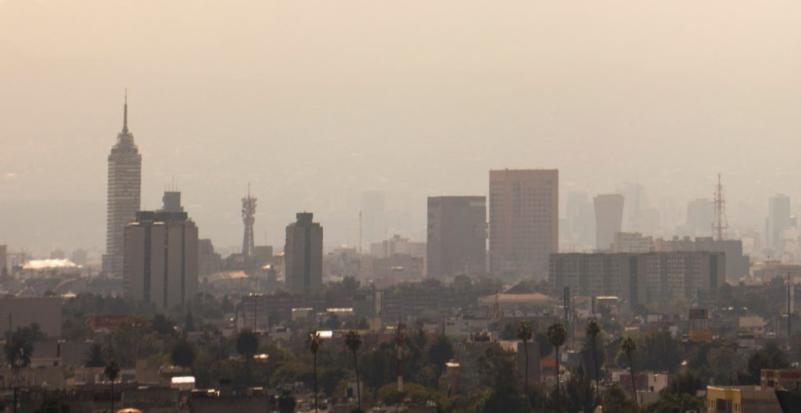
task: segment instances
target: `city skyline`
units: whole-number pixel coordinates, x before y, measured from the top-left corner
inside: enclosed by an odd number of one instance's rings
[[[183,192],[196,220],[219,246],[235,246],[242,241],[238,201],[249,180],[262,203],[256,217],[255,241],[280,246],[283,226],[300,209],[313,211],[326,226],[332,244],[356,244],[361,193],[377,189],[385,193],[397,227],[418,240],[425,237],[425,198],[439,195],[486,194],[485,171],[500,168],[559,168],[562,180],[561,199],[569,192],[606,193],[626,182],[641,182],[668,221],[680,222],[688,200],[710,197],[717,172],[726,177],[730,226],[762,231],[767,198],[778,192],[799,198],[794,184],[801,178],[791,152],[772,149],[793,144],[801,128],[790,103],[800,93],[795,77],[800,60],[791,40],[801,35],[790,17],[799,5],[765,5],[757,9],[720,1],[689,7],[660,3],[657,13],[632,5],[622,5],[615,14],[592,5],[593,13],[575,14],[574,6],[561,4],[535,5],[514,1],[497,13],[465,2],[388,9],[360,3],[270,6],[246,1],[231,7],[202,9],[183,2],[155,13],[152,4],[111,10],[104,2],[92,0],[73,5],[57,2],[30,3],[6,0],[0,4],[0,51],[16,63],[0,68],[6,82],[2,107],[9,115],[0,128],[0,141],[7,155],[0,169],[1,242],[43,254],[56,248],[103,251],[104,165],[99,161],[110,144],[109,134],[118,129],[118,100],[127,86],[136,105],[137,142],[147,162],[143,171],[142,209],[157,207],[164,186],[176,184]],[[434,22],[414,18],[451,9],[462,11]],[[74,9],[81,12],[81,26],[58,18]],[[50,29],[35,35],[27,22],[39,20]],[[345,13],[349,18],[341,22],[327,21],[328,13]],[[331,56],[332,45],[347,45],[341,57]],[[223,25],[213,36],[204,31],[206,23]],[[274,15],[273,25],[260,25],[257,16]],[[672,30],[672,18],[684,20],[685,31]],[[135,29],[141,23],[153,29],[144,37]],[[73,65],[52,69],[68,55]],[[364,32],[372,33],[370,42],[356,42]],[[239,32],[225,22],[239,19]],[[440,36],[436,42],[426,42],[426,34]],[[190,9],[198,19],[181,18]],[[96,42],[96,32],[104,32],[104,41]],[[230,60],[237,70],[218,64]],[[628,162],[614,162],[624,153]]]

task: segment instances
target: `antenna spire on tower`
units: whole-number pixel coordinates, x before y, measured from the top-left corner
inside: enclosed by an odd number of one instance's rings
[[[125,89],[124,106],[124,118],[123,129],[123,133],[128,133],[128,127],[127,123],[128,115],[127,117],[128,112],[127,97],[127,88]]]

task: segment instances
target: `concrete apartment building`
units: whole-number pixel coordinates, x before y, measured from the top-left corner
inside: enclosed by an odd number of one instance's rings
[[[62,328],[62,308],[64,300],[60,297],[16,297],[8,296],[0,298],[0,318],[4,323],[4,329],[13,330],[19,327],[27,327],[33,324],[37,324],[46,337],[56,339],[61,338]]]
[[[727,278],[739,278],[748,276],[750,271],[750,257],[743,254],[743,250],[742,241],[731,239],[717,240],[711,237],[697,237],[693,239],[686,237],[681,238],[674,238],[669,240],[661,239],[654,239],[654,250],[660,252],[689,251],[705,251],[725,254],[725,264]]]
[[[0,276],[4,276],[8,274],[8,253],[7,246],[0,244]]]
[[[169,309],[187,304],[197,291],[199,258],[198,249],[198,228],[182,208],[166,202],[173,198],[165,195],[165,209],[157,211],[140,211],[135,221],[128,224],[125,229],[124,280],[124,294],[128,300],[150,302],[160,309]]]
[[[539,280],[547,279],[548,275],[550,254],[558,252],[559,238],[558,195],[559,181],[558,170],[491,170],[489,176],[489,263],[490,271],[493,275],[513,278],[525,278]]]
[[[427,243],[426,266],[427,276],[438,278],[453,276],[458,274],[477,275],[486,273],[486,244],[487,240],[486,219],[486,198],[482,196],[440,196],[428,198],[427,207]]]
[[[550,264],[550,280],[555,291],[561,291],[568,286],[572,294],[578,296],[596,297],[601,296],[616,296],[624,300],[631,307],[669,304],[678,307],[703,300],[715,292],[725,281],[725,262],[723,253],[703,251],[677,251],[673,252],[627,253],[564,253],[551,255]]]
[[[623,218],[624,204],[624,197],[620,194],[599,194],[594,199],[595,223],[595,246],[597,250],[609,250],[615,240],[615,235],[621,231]]]
[[[313,222],[313,214],[306,212],[296,213],[296,222],[289,224],[286,228],[286,240],[284,252],[286,288],[293,294],[309,294],[319,291],[322,286],[323,229],[319,223]]]
[[[118,277],[123,276],[124,232],[127,224],[135,219],[140,207],[141,175],[141,163],[142,159],[134,140],[133,134],[129,131],[127,121],[127,95],[124,110],[123,130],[117,135],[117,141],[108,157],[107,208],[106,248],[102,261],[102,270],[108,275]]]

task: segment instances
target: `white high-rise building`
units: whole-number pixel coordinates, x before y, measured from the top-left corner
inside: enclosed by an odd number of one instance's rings
[[[124,118],[122,131],[117,135],[117,143],[113,146],[108,158],[107,210],[106,252],[103,257],[103,270],[105,274],[116,277],[121,277],[123,273],[124,235],[125,226],[136,218],[136,214],[140,208],[141,178],[141,156],[127,125],[127,94],[124,106]]]

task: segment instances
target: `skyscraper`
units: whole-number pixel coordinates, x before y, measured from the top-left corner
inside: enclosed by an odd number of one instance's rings
[[[247,196],[242,198],[242,215],[244,227],[244,232],[242,254],[245,258],[249,258],[253,255],[255,247],[254,238],[254,232],[255,214],[257,202],[257,198],[251,196],[250,189],[250,185],[248,185],[248,191]]]
[[[489,202],[490,212],[489,226],[490,236],[489,246],[490,270],[496,276],[522,277],[543,280],[548,277],[549,255],[558,252],[558,170],[506,170],[490,170],[489,188],[490,196]]]
[[[686,231],[689,235],[697,236],[708,235],[712,234],[712,229],[715,219],[715,211],[714,202],[710,199],[701,198],[689,202],[687,206]]]
[[[322,271],[323,229],[319,223],[313,222],[313,214],[306,212],[296,213],[296,222],[289,224],[286,228],[286,242],[284,252],[286,287],[292,294],[307,294],[319,291],[322,286]]]
[[[124,230],[126,225],[136,218],[136,214],[140,208],[141,174],[141,156],[135,144],[133,134],[128,130],[127,116],[128,110],[126,93],[122,131],[118,134],[116,144],[112,147],[108,159],[106,252],[103,257],[103,272],[110,276],[119,277],[123,275],[123,250]]]
[[[362,194],[361,210],[360,211],[361,221],[360,236],[362,244],[360,248],[385,239],[388,237],[387,230],[387,221],[386,200],[385,193],[378,191],[367,191]]]
[[[485,273],[486,269],[486,198],[482,196],[441,196],[428,198],[427,253],[427,276],[432,277],[443,277],[461,274],[474,275]]]
[[[624,207],[624,197],[620,194],[599,194],[594,199],[596,239],[595,245],[597,250],[608,250],[614,241],[616,233],[621,233]]]
[[[158,211],[141,211],[137,213],[137,219],[125,226],[124,281],[124,295],[128,300],[153,303],[158,309],[169,309],[187,304],[196,293],[198,280],[198,228],[179,204],[175,204],[175,191],[164,196],[165,203],[164,208]]]
[[[777,194],[769,199],[768,233],[766,236],[768,242],[768,246],[776,251],[781,251],[783,247],[783,238],[784,230],[790,228],[792,223],[791,216],[791,202],[790,197],[784,194]]]

